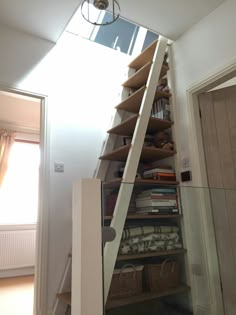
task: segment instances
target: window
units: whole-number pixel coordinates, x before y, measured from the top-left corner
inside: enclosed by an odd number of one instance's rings
[[[35,223],[37,222],[38,204],[38,188],[40,155],[39,144],[15,141],[11,149],[9,160],[8,169],[1,187],[0,188],[0,224],[24,224]]]
[[[144,45],[143,43],[142,51],[147,47],[155,40],[158,38],[158,35],[150,31],[147,31],[146,36],[144,40]]]

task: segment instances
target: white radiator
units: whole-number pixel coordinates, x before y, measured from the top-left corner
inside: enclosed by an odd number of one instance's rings
[[[14,231],[13,230],[5,231],[0,230],[0,270],[4,270],[17,269],[22,268],[31,267],[35,265],[35,251],[36,229],[21,229]]]

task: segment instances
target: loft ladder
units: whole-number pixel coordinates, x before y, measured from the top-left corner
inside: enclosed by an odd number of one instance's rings
[[[116,238],[110,243],[106,243],[104,250],[104,302],[106,302],[116,261],[122,234],[125,223],[129,205],[134,185],[139,162],[142,153],[143,145],[149,121],[159,79],[165,75],[168,69],[163,63],[167,45],[167,39],[161,36],[149,46],[128,65],[136,72],[123,84],[125,93],[128,87],[138,88],[138,90],[129,96],[118,105],[116,112],[113,118],[112,128],[105,142],[103,149],[103,154],[100,158],[94,177],[102,181],[106,180],[111,160],[116,160],[112,158],[113,153],[119,153],[121,160],[126,160],[124,171],[119,190],[112,220],[110,225],[116,232]],[[137,114],[131,119],[132,123],[136,121],[132,138],[131,145],[128,145],[120,151],[115,148],[117,140],[117,135],[116,128],[124,121],[124,112],[127,104],[132,98],[133,108],[132,112]],[[71,263],[71,256],[69,254],[68,265],[65,271],[58,296],[64,303],[70,305],[71,301],[71,297],[70,293],[63,294],[64,290],[63,280],[68,284],[68,275]],[[53,315],[57,314],[58,307],[59,303],[57,298],[54,306]],[[112,130],[116,131],[113,134]]]
[[[142,87],[142,83],[146,84],[140,89],[143,95],[134,130],[131,145],[127,147],[128,152],[123,175],[118,194],[112,220],[110,226],[116,230],[116,237],[114,241],[109,243],[106,243],[104,251],[104,301],[106,301],[108,294],[118,252],[125,222],[131,197],[144,142],[145,137],[151,113],[153,103],[159,79],[162,74],[165,74],[165,69],[163,72],[163,62],[167,45],[167,38],[161,37],[151,45],[128,66],[135,69],[136,73],[127,80],[123,85],[125,87],[127,86]],[[106,176],[109,166],[108,160],[112,159],[112,158],[109,152],[115,147],[115,138],[113,134],[109,134],[104,149],[104,155],[100,157],[101,161],[97,170],[96,177],[104,181],[106,180]],[[115,126],[122,116],[118,107],[114,117],[113,126]],[[141,80],[146,77],[145,83]]]

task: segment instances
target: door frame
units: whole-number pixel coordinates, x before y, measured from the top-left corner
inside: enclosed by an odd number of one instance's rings
[[[35,269],[34,292],[34,315],[43,315],[47,314],[47,289],[48,285],[47,281],[48,267],[48,211],[49,194],[48,196],[49,186],[49,128],[47,96],[45,95],[35,93],[10,87],[0,85],[0,90],[6,92],[35,98],[40,100],[40,156],[39,183],[38,221],[36,227],[36,244]]]
[[[189,131],[190,160],[191,160],[193,172],[193,177],[195,180],[196,186],[208,188],[207,172],[204,149],[200,115],[198,97],[202,93],[207,91],[236,76],[236,61],[223,67],[197,83],[191,87],[186,91],[188,116],[190,126]],[[203,205],[202,215],[203,229],[204,235],[203,235],[207,258],[207,265],[208,263],[210,293],[213,305],[213,313],[219,315],[224,314],[223,297],[221,289],[221,284],[219,264],[217,252],[217,248],[214,227],[213,214],[208,211],[204,211],[205,206]]]

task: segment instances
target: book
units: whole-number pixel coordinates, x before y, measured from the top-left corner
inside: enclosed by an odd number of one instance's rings
[[[172,200],[168,199],[169,200],[150,199],[144,200],[137,200],[136,198],[136,208],[149,207],[163,207],[161,206],[170,207],[177,207],[177,201],[176,199]]]
[[[153,102],[152,110],[151,112],[151,116],[157,118],[161,119],[170,120],[170,107],[169,100],[166,98],[160,98],[160,99]]]
[[[158,172],[163,173],[167,173],[171,174],[175,173],[173,169],[163,168],[152,168],[154,169],[145,170],[143,171],[143,175],[146,175],[156,173]]]
[[[138,208],[136,211],[137,214],[178,214],[179,212],[178,208],[176,207],[145,207],[141,208]]]
[[[143,175],[143,178],[146,179],[163,180],[172,181],[176,181],[176,175],[175,173],[171,174],[171,173],[158,172],[154,172],[152,173]]]
[[[169,194],[175,194],[177,193],[176,188],[170,187],[161,187],[157,188],[154,188],[145,190],[139,193],[137,196],[142,196],[152,194],[161,194],[159,195],[164,194],[162,195]]]
[[[168,194],[148,194],[144,195],[140,195],[136,196],[136,201],[147,200],[176,200],[177,196],[176,194],[166,195]]]

